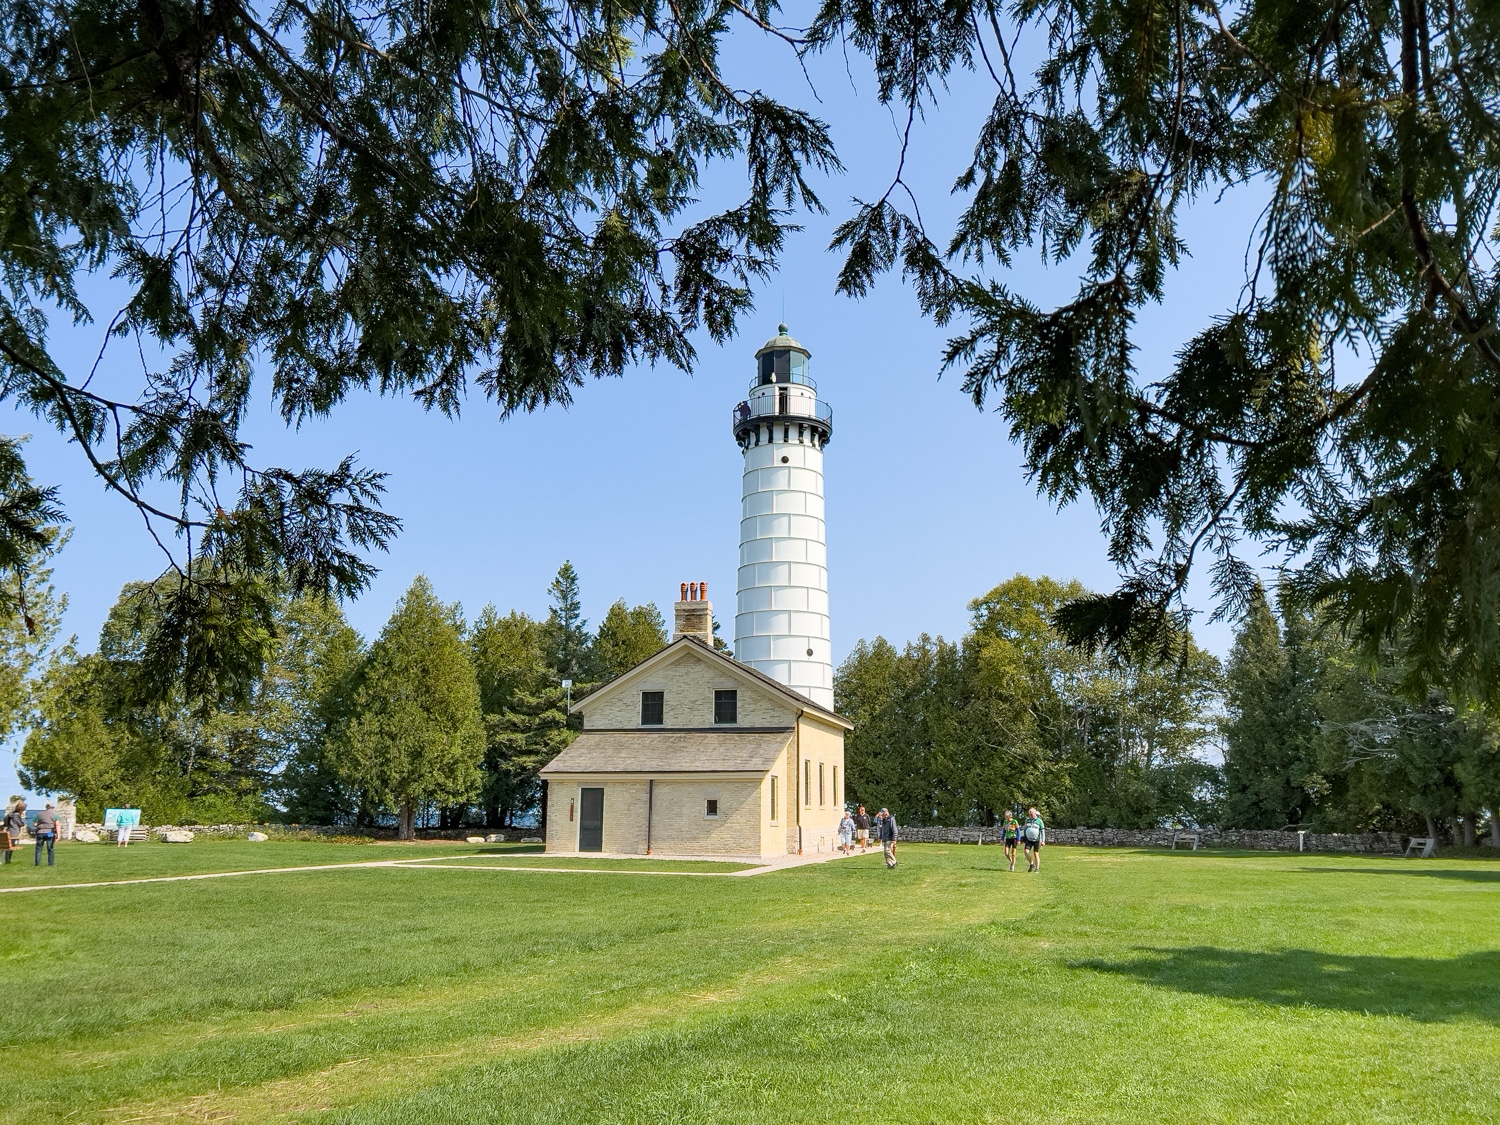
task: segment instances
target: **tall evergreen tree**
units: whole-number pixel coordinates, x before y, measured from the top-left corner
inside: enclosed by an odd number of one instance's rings
[[[363,641],[346,620],[337,602],[312,593],[291,600],[281,618],[277,656],[266,672],[283,698],[288,717],[286,729],[288,760],[275,785],[288,821],[325,825],[351,823],[358,809],[359,793],[346,785],[329,757],[330,743],[351,719],[354,692],[365,655]]]
[[[544,626],[543,643],[547,663],[557,677],[572,679],[575,687],[593,679],[592,640],[582,613],[579,576],[570,561],[564,561],[549,587],[551,606]]]
[[[547,664],[544,648],[544,625],[514,610],[502,618],[491,604],[480,613],[467,638],[477,674],[485,727],[484,779],[481,798],[488,826],[503,827],[538,810],[542,793],[538,772],[576,736],[576,730],[565,710],[565,692]]]
[[[611,605],[600,625],[594,644],[595,672],[602,680],[612,679],[655,653],[667,643],[667,633],[661,613],[654,603],[629,608],[622,598]]]
[[[1254,587],[1245,616],[1237,632],[1226,671],[1225,769],[1225,824],[1232,827],[1273,828],[1297,819],[1303,796],[1293,777],[1304,756],[1297,748],[1305,736],[1285,709],[1297,696],[1279,626],[1263,586]]]
[[[485,740],[476,672],[464,639],[459,608],[439,603],[427,578],[418,575],[370,650],[353,696],[350,721],[332,747],[332,759],[345,782],[396,813],[399,838],[412,839],[418,806],[429,801],[445,807],[469,800],[479,791]]]

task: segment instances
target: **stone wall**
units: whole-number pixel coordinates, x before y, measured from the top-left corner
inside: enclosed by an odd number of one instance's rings
[[[199,839],[243,839],[251,832],[261,832],[276,840],[313,840],[329,838],[396,839],[395,827],[374,827],[326,826],[248,823],[208,825],[154,825],[147,828],[153,839],[162,839],[167,833],[183,830],[192,832]],[[462,841],[471,836],[502,837],[505,842],[517,842],[524,838],[539,838],[542,830],[534,828],[494,829],[490,828],[416,829],[417,840],[445,840]],[[92,829],[110,843],[114,843],[114,829],[106,831],[100,823],[80,823],[74,829]]]
[[[1101,847],[1171,847],[1174,835],[1184,830],[1165,829],[1049,828],[1046,835],[1048,845],[1071,845]],[[1327,834],[1307,832],[1303,837],[1302,850],[1309,852],[1344,852],[1378,854],[1402,854],[1407,838],[1399,833]],[[1296,831],[1268,830],[1198,829],[1200,847],[1219,847],[1252,850],[1299,851],[1299,835]],[[900,826],[900,838],[908,842],[961,844],[996,843],[1000,840],[1000,828],[968,828]],[[1179,847],[1191,847],[1191,841],[1184,841]]]

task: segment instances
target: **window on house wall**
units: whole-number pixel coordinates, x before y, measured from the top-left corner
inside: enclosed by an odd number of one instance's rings
[[[664,725],[664,691],[642,691],[641,696],[641,725]]]
[[[811,760],[808,759],[804,761],[804,806],[811,807]]]
[[[719,800],[714,798],[710,798],[705,800],[705,817],[710,818],[717,818],[719,815]]]
[[[770,822],[775,823],[778,819],[778,778],[773,774],[770,778]]]
[[[825,807],[827,803],[826,801],[825,778],[826,770],[825,763],[819,761],[818,781],[819,807]]]
[[[832,767],[833,771],[833,787],[835,804],[843,804],[842,791],[840,787],[840,767],[836,764]]]
[[[714,724],[737,724],[737,690],[731,689],[725,690],[719,689],[714,691]]]

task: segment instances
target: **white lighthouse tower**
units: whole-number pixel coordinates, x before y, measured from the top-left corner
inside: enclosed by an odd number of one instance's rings
[[[733,433],[744,455],[741,528],[734,649],[734,657],[829,709],[833,707],[833,674],[829,619],[823,479],[824,449],[832,434],[832,408],[817,398],[816,385],[809,374],[809,350],[788,335],[786,324],[756,354],[756,376],[745,399],[734,410]]]

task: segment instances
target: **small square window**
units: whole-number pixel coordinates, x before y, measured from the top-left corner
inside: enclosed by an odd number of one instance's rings
[[[641,696],[641,725],[664,725],[664,691],[642,691]]]
[[[737,690],[714,690],[714,724],[737,724]]]
[[[719,814],[718,808],[719,804],[718,799],[711,799],[706,799],[705,806],[705,817],[710,818],[717,818]]]

